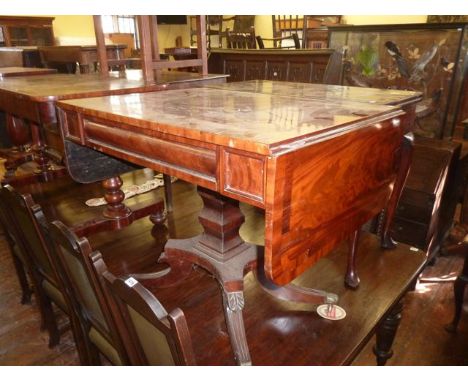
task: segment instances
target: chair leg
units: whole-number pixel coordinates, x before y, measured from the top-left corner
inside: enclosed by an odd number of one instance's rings
[[[462,275],[456,278],[454,285],[455,307],[455,312],[453,320],[450,324],[446,325],[445,329],[449,332],[453,333],[456,332],[461,315],[462,308],[463,304],[465,288],[468,282],[468,277]]]
[[[455,307],[455,314],[452,323],[446,325],[445,329],[450,332],[456,332],[457,328],[460,318],[462,309],[464,296],[464,292],[465,288],[468,283],[468,255],[465,255],[465,257],[462,271],[455,281],[454,285]],[[466,251],[466,244],[464,247]]]
[[[33,283],[37,286],[38,285],[40,286],[35,288],[36,292],[36,297],[37,299],[42,321],[41,322],[41,330],[47,330],[49,334],[49,348],[56,346],[60,341],[60,332],[58,327],[51,300],[45,293],[42,287],[41,281]],[[35,276],[32,277],[35,278]]]
[[[16,255],[12,255],[15,268],[18,279],[22,292],[21,304],[25,305],[26,304],[30,304],[31,302],[32,290],[29,284],[24,265],[21,261]]]
[[[164,189],[166,204],[166,208],[167,212],[172,212],[173,210],[173,200],[172,187],[171,176],[163,173]]]
[[[59,344],[61,335],[60,331],[58,327],[55,315],[53,311],[53,307],[51,301],[47,298],[45,305],[45,314],[47,319],[46,326],[47,324],[47,329],[49,333],[49,345],[48,343],[49,348],[52,348]]]

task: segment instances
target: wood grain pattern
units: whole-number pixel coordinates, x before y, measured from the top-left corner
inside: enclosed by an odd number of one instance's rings
[[[178,136],[260,154],[270,154],[274,151],[286,150],[290,142],[309,139],[317,140],[326,136],[330,137],[352,127],[356,123],[363,122],[373,117],[393,115],[398,115],[398,108],[389,106],[368,104],[337,99],[324,105],[323,101],[298,99],[268,94],[240,92],[224,89],[197,88],[193,89],[176,90],[169,92],[151,92],[125,95],[121,97],[102,97],[71,100],[58,104],[64,110],[73,110],[88,116],[100,118],[115,123],[126,123],[147,135],[157,132],[173,135],[176,140]]]
[[[213,88],[224,89],[228,88],[232,90],[254,93],[274,94],[289,97],[313,100],[334,100],[339,99],[372,104],[405,106],[421,100],[423,95],[419,92],[413,91],[406,91],[391,89],[368,88],[322,84],[310,84],[297,82],[258,80],[238,82],[231,84],[218,84],[212,85],[208,84],[203,86]]]
[[[339,137],[296,150],[268,161],[268,185],[266,209],[265,258],[265,268],[268,276],[280,286],[288,283],[346,238],[385,207],[391,194],[397,171],[398,150],[402,134],[400,127],[389,121],[364,128]]]

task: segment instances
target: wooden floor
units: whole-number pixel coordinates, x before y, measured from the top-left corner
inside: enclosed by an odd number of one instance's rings
[[[451,320],[453,307],[452,283],[447,282],[418,283],[415,291],[407,294],[403,319],[394,346],[394,355],[387,365],[468,365],[468,293],[466,293],[464,310],[458,333],[449,335],[442,327]],[[78,365],[78,357],[75,351],[71,331],[65,332],[60,344],[51,350],[47,345],[48,337],[46,332],[41,332],[39,316],[34,298],[31,305],[21,305],[19,289],[8,248],[2,234],[0,238],[0,278],[2,282],[0,293],[0,365]],[[174,236],[183,237],[197,229],[197,211],[201,205],[193,187],[179,181],[174,184],[174,194],[175,204],[174,219],[169,220],[169,232]],[[462,259],[455,257],[444,257],[438,259],[434,266],[426,268],[422,277],[441,279],[454,276],[461,268]],[[371,350],[375,340],[371,339],[369,343],[354,362],[355,365],[374,365],[376,360]],[[255,220],[251,219],[242,228],[243,235],[250,236],[255,232]],[[70,219],[76,216],[76,212],[84,200],[76,200],[76,206],[70,206]],[[37,195],[39,204],[41,198],[47,198],[48,191],[46,190]],[[156,194],[162,195],[162,189],[157,189]],[[257,240],[261,241],[261,235],[257,235]],[[65,187],[61,192],[69,192]],[[67,216],[61,216],[65,221]],[[88,196],[83,194],[83,199]]]

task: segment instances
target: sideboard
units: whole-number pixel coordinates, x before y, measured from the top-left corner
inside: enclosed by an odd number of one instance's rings
[[[329,59],[333,50],[325,49],[315,49],[311,50],[307,49],[294,50],[290,49],[211,49],[208,61],[208,67],[209,73],[229,74],[228,82],[244,81],[249,80],[273,80],[297,82],[320,83],[322,82]]]

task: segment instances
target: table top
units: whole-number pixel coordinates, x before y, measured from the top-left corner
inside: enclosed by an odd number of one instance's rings
[[[164,89],[164,85],[177,82],[186,82],[225,77],[225,75],[212,75],[202,76],[195,73],[177,72],[163,72],[158,81],[149,83],[144,81],[141,70],[126,70],[124,78],[117,73],[113,74],[108,77],[104,77],[97,73],[87,74],[66,74],[40,75],[29,77],[7,78],[0,80],[0,93],[18,95],[24,98],[39,102],[46,102],[50,101],[84,97],[93,97],[109,94],[118,94],[134,92],[158,90]]]
[[[252,81],[237,82],[226,84],[203,85],[206,86],[221,89],[228,88],[232,90],[255,93],[274,94],[290,97],[314,100],[337,100],[335,99],[349,100],[371,104],[390,105],[397,105],[401,106],[417,102],[422,99],[422,93],[414,91],[406,91],[391,89],[386,89],[368,88],[345,86],[278,81],[258,80],[250,80]]]
[[[53,74],[57,72],[57,69],[41,68],[19,67],[0,67],[0,78],[10,77],[25,76],[34,75]]]
[[[0,47],[0,51],[36,51],[43,46],[13,46],[15,47]],[[46,48],[54,48],[58,49],[63,48],[65,49],[71,47],[76,47],[76,46],[80,47],[84,50],[97,50],[97,45],[55,45],[53,46],[44,46]],[[123,49],[128,46],[124,44],[106,44],[106,48],[111,49]]]
[[[199,88],[127,95],[70,100],[59,104],[64,108],[85,111],[87,115],[103,116],[107,119],[118,121],[126,120],[137,126],[144,124],[146,130],[178,135],[220,145],[266,154],[279,150],[287,150],[293,141],[308,139],[320,139],[329,134],[341,134],[343,130],[380,116],[387,118],[399,114],[398,108],[394,107],[337,99],[325,102],[318,99],[302,99],[272,94],[237,91],[234,83],[222,88]]]

